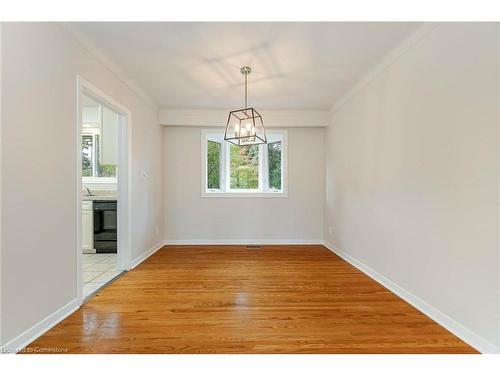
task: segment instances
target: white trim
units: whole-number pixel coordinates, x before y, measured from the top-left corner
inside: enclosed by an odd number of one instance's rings
[[[83,264],[82,221],[82,205],[81,198],[83,185],[82,180],[82,158],[81,153],[82,131],[82,112],[83,108],[82,97],[82,82],[77,75],[76,86],[77,103],[76,124],[76,138],[75,142],[76,154],[76,172],[75,176],[77,181],[75,194],[76,198],[76,249],[77,253],[76,260],[76,293],[78,304],[83,304],[83,292],[82,288],[83,272]]]
[[[212,240],[200,239],[191,239],[189,240],[165,240],[163,245],[323,245],[323,240],[315,239],[306,240],[302,239],[216,239]]]
[[[118,212],[117,216],[118,226],[118,268],[122,270],[127,270],[130,263],[131,253],[131,210],[132,206],[131,202],[131,171],[132,149],[131,145],[132,123],[132,117],[131,113],[127,108],[116,101],[92,84],[81,77],[77,75],[77,111],[76,132],[77,136],[76,143],[76,177],[77,181],[76,188],[76,206],[77,244],[76,248],[77,254],[77,297],[81,304],[83,300],[82,287],[83,268],[82,265],[82,254],[81,217],[82,213],[81,194],[83,184],[81,174],[81,141],[82,127],[81,123],[82,105],[81,96],[85,93],[105,105],[119,114],[119,119],[120,123],[118,127],[119,134],[118,161],[119,171],[117,179],[117,208]]]
[[[166,241],[161,241],[134,259],[130,262],[128,269],[130,270],[136,267],[141,263],[152,255],[166,245]]]
[[[131,260],[132,228],[132,134],[132,113],[124,107],[122,109],[124,116],[119,116],[118,137],[118,165],[119,169],[117,179],[117,195],[118,199],[117,204],[117,220],[118,234],[117,238],[118,252],[118,267],[123,270],[127,270]]]
[[[438,23],[425,23],[421,26],[407,38],[400,43],[397,47],[390,51],[380,63],[379,63],[366,74],[339,99],[334,104],[331,108],[331,112],[333,113],[337,111],[352,98],[384,71],[388,68],[433,30],[437,27]]]
[[[497,184],[497,203],[497,217],[500,217],[500,185]],[[500,160],[500,147],[497,147],[497,173],[499,172]],[[500,24],[497,23],[497,40],[500,40]],[[500,298],[500,279],[497,282],[498,298]],[[500,119],[500,106],[497,105],[497,119]],[[497,130],[497,145],[500,144],[500,132]],[[497,61],[500,61],[500,48],[497,48]],[[500,220],[497,220],[497,233],[500,233]],[[500,75],[497,75],[497,87],[500,88]],[[497,269],[500,270],[500,257],[497,257]],[[500,323],[497,328],[497,336],[500,340]]]
[[[203,191],[201,195],[202,198],[287,198],[288,194],[284,192],[242,192],[228,191],[230,192],[209,191],[207,192]]]
[[[228,151],[228,143],[223,140],[223,131],[219,128],[207,128],[201,130],[201,198],[288,198],[288,129],[279,130],[277,129],[267,130],[267,135],[268,141],[277,135],[276,140],[280,140],[282,144],[282,158],[281,162],[282,176],[282,190],[278,191],[266,190],[260,191],[256,189],[247,191],[241,190],[229,189],[229,178],[226,177],[230,175],[229,168],[229,160],[230,154]],[[224,186],[225,191],[207,191],[207,138],[211,135],[220,135],[220,141],[222,145],[221,155],[223,174],[222,172],[221,186]],[[267,160],[267,150],[260,146],[259,151],[259,189],[268,178],[263,176],[266,169],[262,167]]]
[[[163,108],[159,110],[159,124],[166,126],[224,127],[226,126],[230,109],[181,109]],[[282,127],[288,128],[299,127],[325,127],[329,125],[330,119],[330,112],[328,109],[324,110],[308,110],[286,109],[277,110],[270,109],[262,110],[257,108],[258,112],[261,114],[266,128],[273,127],[281,128]]]
[[[28,345],[65,319],[81,307],[83,301],[79,298],[76,298],[36,324],[7,343],[0,348],[0,353],[16,353]],[[164,246],[166,242],[162,241],[146,251],[130,262],[128,270],[135,268],[146,259]]]
[[[267,144],[265,145],[259,146],[258,151],[258,188],[256,193],[260,192],[264,192],[264,189],[269,189],[268,186],[264,184],[265,179],[264,178],[264,163],[268,162],[267,157]],[[239,189],[232,189],[228,186],[227,192],[233,192],[240,193]],[[280,167],[283,174],[283,166],[282,163]],[[241,193],[245,193],[245,191],[241,191]],[[265,190],[266,193],[269,190]],[[228,162],[229,166],[231,164]]]
[[[220,185],[223,187],[223,191],[217,194],[223,194],[228,193],[230,188],[231,182],[231,171],[230,167],[231,163],[231,154],[230,145],[223,140],[224,136],[221,131],[222,140],[221,147],[224,150],[222,154],[224,156],[221,158],[222,162],[220,169],[224,171],[223,176],[224,185]],[[207,151],[204,151],[202,155],[202,162],[205,167],[204,173],[202,177],[205,182],[205,187],[202,193],[202,197],[206,194],[211,193],[208,190],[208,156]],[[202,140],[204,146],[207,147],[207,139]],[[259,163],[260,165],[260,158]]]
[[[115,177],[82,177],[82,182],[85,184],[117,184],[117,178]]]
[[[357,259],[342,251],[328,241],[324,241],[323,245],[328,249],[379,283],[404,300],[434,321],[448,330],[462,340],[482,353],[489,354],[500,354],[500,348],[484,338],[478,335],[471,330],[439,310],[421,299],[381,274],[374,270]]]
[[[1,347],[0,353],[10,353],[12,354],[16,353],[28,345],[77,310],[78,310],[81,305],[78,299],[74,299],[30,328],[11,340]]]

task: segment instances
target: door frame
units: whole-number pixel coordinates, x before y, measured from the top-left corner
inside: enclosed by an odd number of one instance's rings
[[[83,273],[82,222],[82,205],[81,201],[82,179],[81,137],[82,133],[82,95],[87,95],[119,114],[118,139],[118,165],[117,186],[117,224],[118,228],[117,239],[118,254],[117,259],[119,269],[125,271],[130,269],[131,260],[131,168],[132,134],[131,130],[132,118],[130,110],[118,102],[91,83],[80,76],[77,76],[77,107],[75,151],[76,155],[76,190],[75,194],[76,208],[76,243],[77,259],[76,266],[77,296],[80,306],[83,302],[83,289],[82,285]]]

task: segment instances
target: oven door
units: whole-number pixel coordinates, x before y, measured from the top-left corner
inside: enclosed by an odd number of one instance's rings
[[[117,206],[116,201],[94,201],[93,207],[94,213],[94,247],[98,253],[107,252],[117,252]]]

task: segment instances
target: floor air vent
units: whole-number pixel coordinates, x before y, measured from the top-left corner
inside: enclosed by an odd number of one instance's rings
[[[259,249],[262,247],[259,245],[246,245],[246,248],[249,249]]]

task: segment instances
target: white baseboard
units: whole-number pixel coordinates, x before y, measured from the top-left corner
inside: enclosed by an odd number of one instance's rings
[[[74,299],[44,319],[2,346],[0,352],[7,354],[11,353],[12,354],[16,353],[25,347],[63,320],[77,310],[80,306],[78,299]]]
[[[323,245],[323,240],[286,239],[229,239],[207,240],[193,239],[195,240],[167,240],[163,243],[166,245]]]
[[[421,299],[371,268],[355,258],[340,250],[331,243],[324,241],[323,245],[331,251],[348,262],[355,267],[376,281],[407,302],[427,316],[448,330],[462,340],[482,353],[489,354],[500,354],[500,348],[484,338],[478,335],[471,330]]]
[[[70,315],[81,306],[77,298],[73,300],[27,330],[8,342],[0,348],[0,353],[15,353],[28,345],[53,327]],[[164,241],[162,241],[146,251],[130,263],[130,269],[134,268],[165,245]]]
[[[439,324],[476,349],[483,353],[496,354],[500,353],[500,348],[427,303],[358,260],[340,250],[330,243],[322,240],[173,240],[166,240],[159,243],[149,249],[131,262],[130,269],[134,268],[165,245],[192,245],[267,244],[321,244],[375,280]],[[79,300],[75,299],[70,302],[1,347],[0,353],[15,353],[25,347],[70,315],[80,307]]]
[[[137,266],[164,246],[166,243],[165,241],[161,241],[134,259],[130,262],[128,270],[135,268]]]

